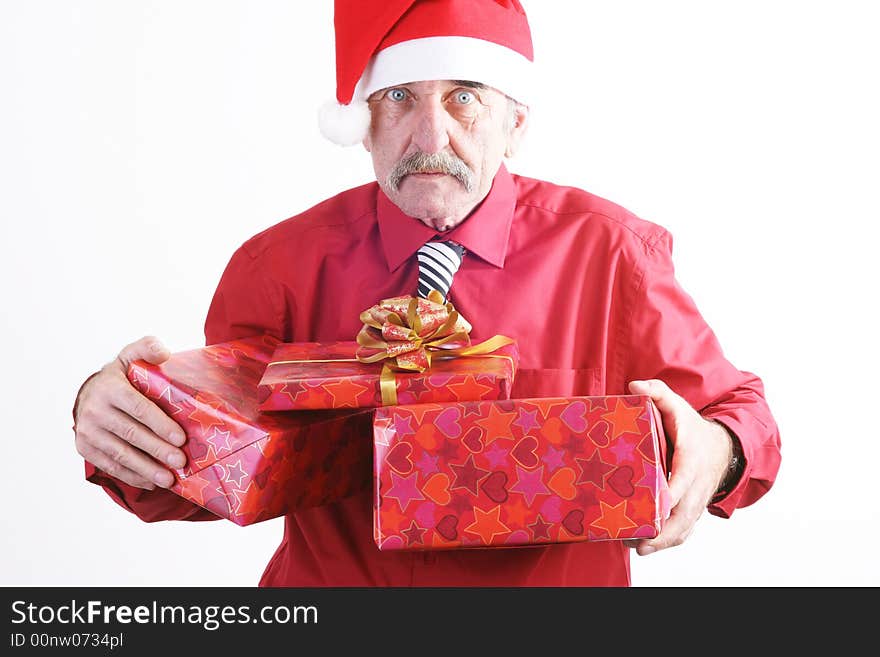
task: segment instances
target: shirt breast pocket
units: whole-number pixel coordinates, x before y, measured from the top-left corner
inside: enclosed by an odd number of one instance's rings
[[[562,368],[560,369],[521,369],[516,372],[511,397],[515,399],[539,397],[601,396],[605,394],[605,383],[603,379],[601,368],[592,368],[572,369]]]

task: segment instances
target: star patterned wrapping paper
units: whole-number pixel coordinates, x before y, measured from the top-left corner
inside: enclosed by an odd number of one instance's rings
[[[593,541],[656,537],[670,512],[666,472],[666,443],[659,412],[648,396],[626,395],[594,397],[546,398],[400,406],[377,409],[374,419],[374,539],[380,550],[416,550],[538,545],[559,542]]]
[[[264,335],[175,353],[165,362],[156,366],[140,360],[132,362],[126,375],[136,388],[159,406],[183,428],[188,438],[182,449],[188,458],[185,467],[176,470],[172,491],[237,524],[248,525],[303,508],[325,504],[369,488],[371,484],[371,416],[368,411],[309,411],[293,414],[261,413],[258,408],[257,384],[279,340]]]
[[[381,382],[383,363],[362,363],[355,357],[359,344],[354,341],[328,342],[282,343],[278,345],[259,383],[262,410],[288,410],[342,408],[369,408],[382,406]],[[509,399],[519,358],[515,343],[501,347],[492,353],[446,359],[435,355],[429,368],[423,372],[393,372],[398,404],[413,404],[430,402]]]

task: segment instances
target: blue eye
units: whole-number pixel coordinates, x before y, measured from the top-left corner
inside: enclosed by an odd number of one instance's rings
[[[395,88],[388,91],[387,95],[389,99],[395,102],[400,102],[405,100],[407,94],[405,90],[399,88]]]
[[[470,104],[476,100],[475,94],[470,91],[462,90],[456,92],[454,98],[457,103],[465,105]]]

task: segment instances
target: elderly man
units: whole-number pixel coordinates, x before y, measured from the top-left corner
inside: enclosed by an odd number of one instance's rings
[[[526,15],[517,0],[336,1],[337,103],[322,109],[321,130],[339,144],[362,143],[372,158],[377,181],[344,192],[251,238],[233,255],[219,283],[204,326],[208,345],[266,332],[286,341],[351,340],[360,327],[359,313],[380,299],[416,291],[419,269],[416,254],[424,244],[441,242],[464,256],[449,291],[450,300],[473,325],[478,340],[497,333],[517,338],[521,354],[513,398],[637,393],[649,395],[657,404],[674,451],[669,482],[673,511],[659,536],[651,540],[568,543],[521,549],[384,552],[373,544],[370,493],[287,516],[284,537],[259,584],[267,586],[405,586],[630,585],[629,549],[642,555],[682,543],[704,511],[723,517],[759,499],[773,484],[780,462],[780,438],[757,376],[739,370],[725,359],[716,338],[674,276],[668,231],[586,191],[510,174],[504,165],[523,139],[529,121],[527,80],[533,50]],[[181,428],[132,388],[123,372],[134,358],[158,363],[170,356],[157,339],[148,337],[131,344],[83,385],[74,412],[77,450],[86,460],[87,479],[102,486],[116,501],[145,520],[212,520],[211,513],[169,492],[171,468],[183,464]]]

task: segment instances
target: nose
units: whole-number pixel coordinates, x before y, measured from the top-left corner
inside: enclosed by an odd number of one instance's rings
[[[416,108],[415,117],[416,124],[413,135],[413,142],[422,152],[429,153],[442,152],[449,144],[449,132],[451,117],[445,109],[441,99],[432,94],[419,100]]]

